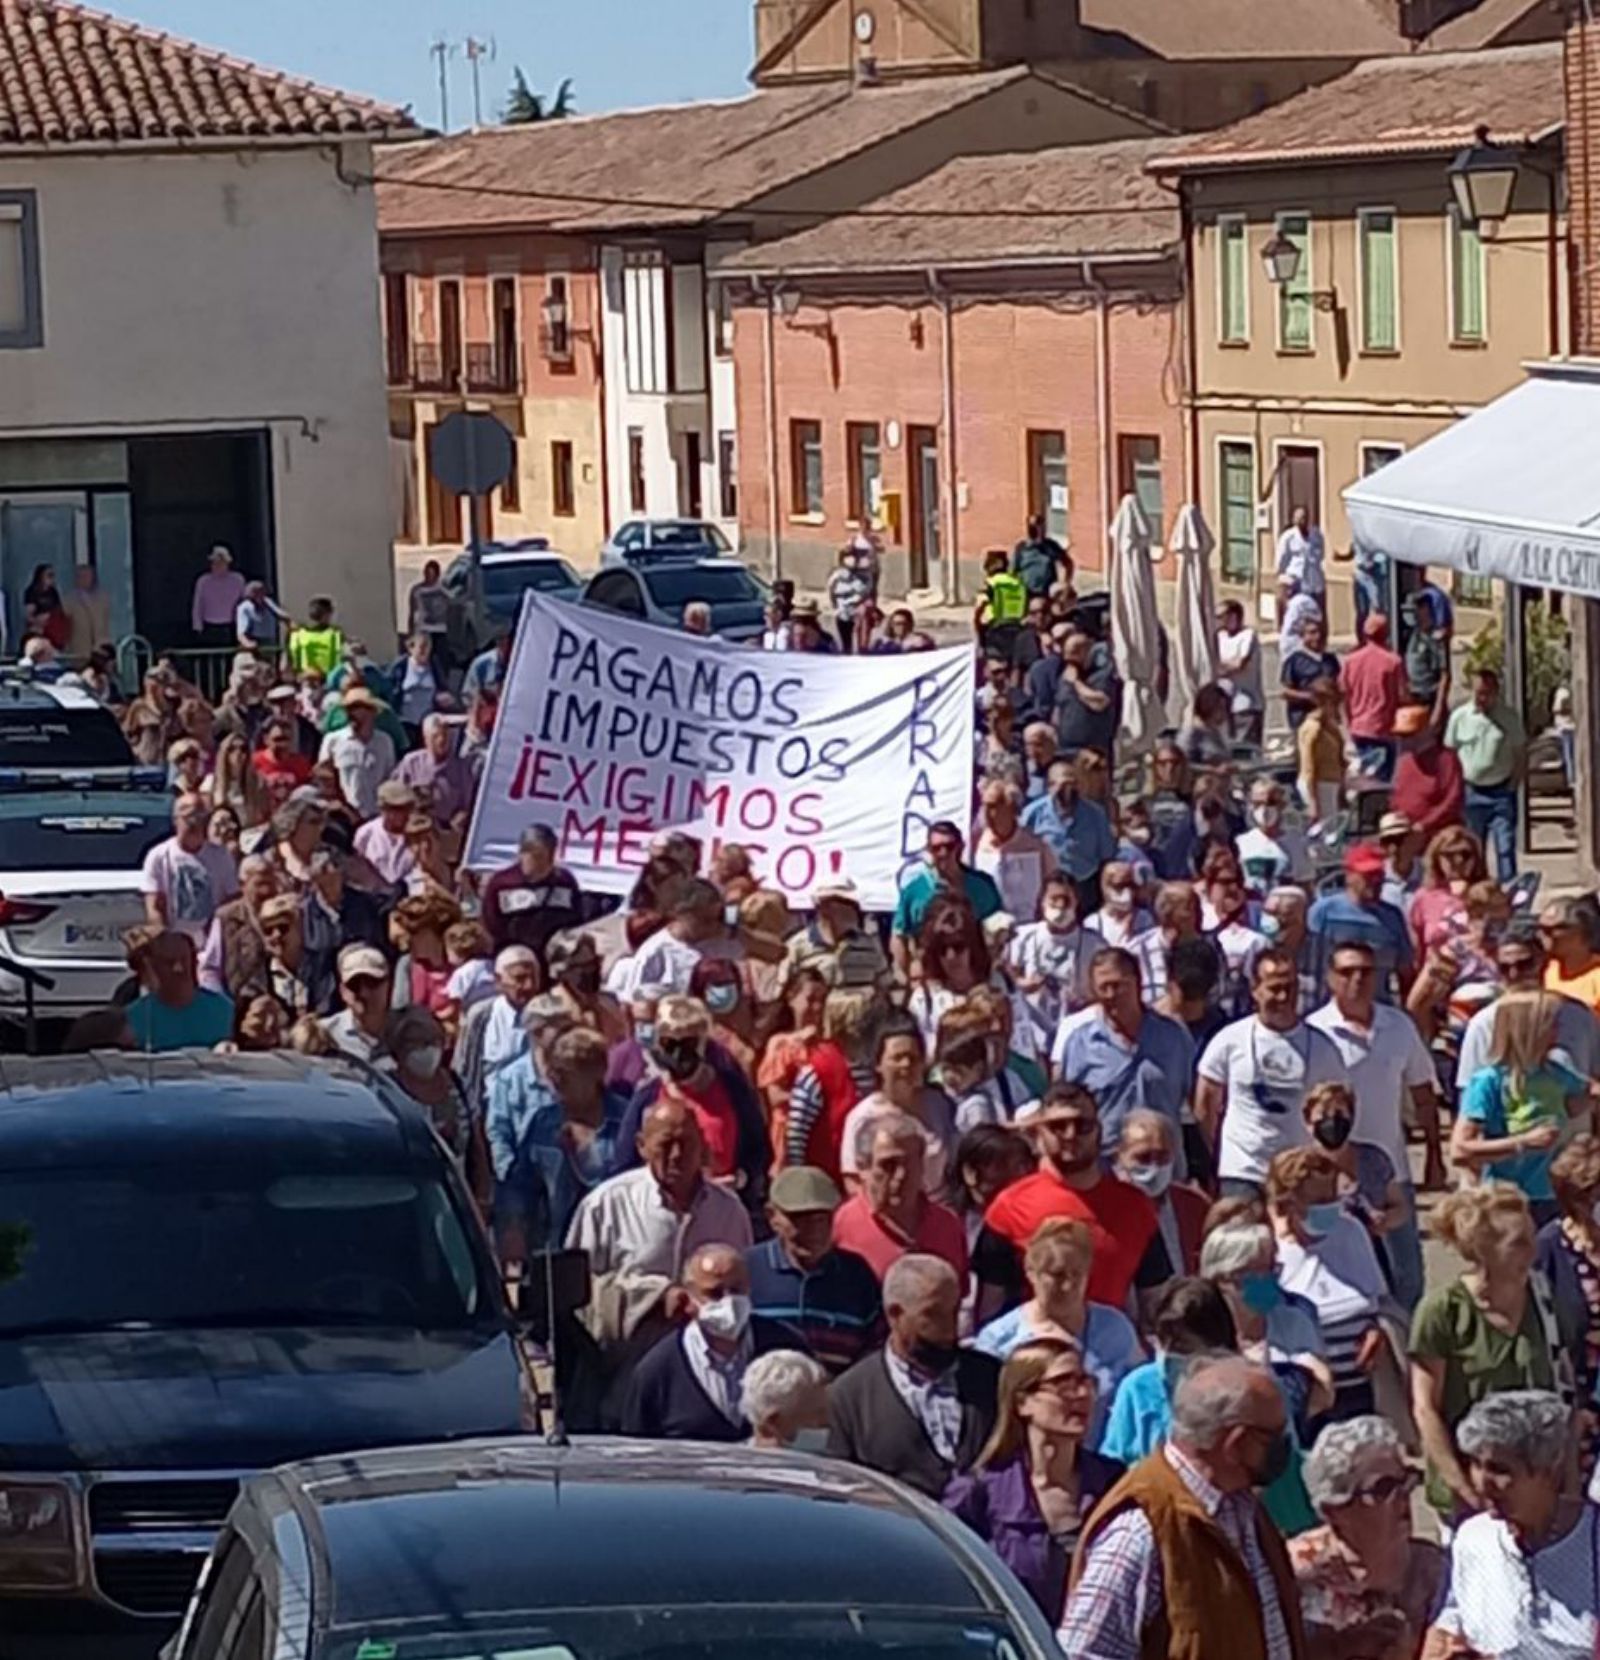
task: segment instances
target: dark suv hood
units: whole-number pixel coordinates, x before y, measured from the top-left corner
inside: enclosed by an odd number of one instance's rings
[[[262,1467],[298,1458],[368,1447],[518,1431],[520,1402],[518,1361],[510,1335],[493,1331],[428,1334],[402,1329],[303,1329],[112,1332],[0,1342],[0,1462],[14,1469]]]

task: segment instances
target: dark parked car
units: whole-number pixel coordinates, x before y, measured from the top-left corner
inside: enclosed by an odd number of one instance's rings
[[[582,579],[567,560],[542,537],[485,544],[482,555],[485,618],[490,638],[501,625],[514,627],[521,610],[524,592],[531,591],[551,597],[576,601],[582,588]],[[470,608],[471,555],[464,553],[452,561],[442,580],[453,602]]]
[[[0,1657],[152,1656],[175,1628],[215,1534],[247,1474],[288,1460],[366,1447],[515,1432],[533,1425],[537,1399],[491,1255],[453,1161],[424,1118],[358,1063],[281,1054],[227,1056],[194,1051],[148,1057],[117,1052],[29,1061],[0,1056]]]
[[[710,606],[713,632],[727,640],[742,643],[758,641],[764,629],[764,609],[771,591],[749,568],[733,558],[716,557],[680,559],[671,557],[624,566],[606,567],[590,578],[582,594],[583,603],[669,628],[680,628],[685,607],[696,600]]]
[[[385,1452],[300,1464],[248,1482],[217,1543],[170,1660],[258,1660],[280,1654],[304,1660],[840,1660],[1044,1660],[1060,1652],[1030,1597],[991,1553],[949,1515],[885,1477],[831,1460],[720,1445],[594,1441],[556,1449],[531,1440]]]

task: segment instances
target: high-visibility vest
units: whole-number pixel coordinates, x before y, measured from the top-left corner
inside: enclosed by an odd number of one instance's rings
[[[986,579],[990,624],[1001,625],[1020,623],[1025,618],[1028,596],[1026,588],[1017,576],[1008,572],[996,572]]]

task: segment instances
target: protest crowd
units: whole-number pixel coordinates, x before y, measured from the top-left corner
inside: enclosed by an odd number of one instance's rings
[[[1591,1124],[1600,1006],[1600,909],[1589,899],[1540,907],[1513,878],[1526,738],[1492,674],[1452,685],[1449,600],[1429,588],[1403,656],[1375,610],[1342,657],[1328,644],[1320,535],[1297,524],[1282,545],[1278,685],[1267,688],[1262,640],[1235,604],[1216,619],[1221,674],[1146,755],[1119,752],[1123,687],[1101,612],[1073,591],[1071,560],[1034,525],[1014,554],[990,554],[976,619],[972,812],[932,822],[891,915],[868,911],[847,869],[786,895],[739,842],[657,834],[620,905],[579,883],[553,830],[530,819],[504,868],[469,872],[461,856],[505,686],[511,639],[458,656],[435,566],[412,593],[405,652],[383,662],[343,635],[330,600],[291,620],[256,586],[238,595],[229,685],[213,706],[170,660],[119,687],[113,661],[39,625],[23,656],[43,678],[71,673],[119,714],[139,760],[171,769],[174,830],[144,865],[147,926],[128,938],[128,996],[77,1021],[67,1047],[287,1049],[355,1057],[417,1103],[458,1159],[510,1280],[564,1248],[586,1253],[592,1294],[556,1359],[569,1429],[818,1451],[886,1473],[958,1514],[1020,1578],[1074,1660],[1233,1654],[1244,1660],[1593,1656],[1600,1647],[1600,1515],[1586,1497],[1600,1441],[1600,1141]],[[878,607],[875,555],[847,549],[823,605],[779,590],[759,650],[810,657],[931,651],[910,610]],[[1459,1272],[1429,1282],[1418,1194]],[[1280,699],[1292,745],[1274,762],[1261,741]],[[214,640],[228,608],[196,597],[196,627]]]

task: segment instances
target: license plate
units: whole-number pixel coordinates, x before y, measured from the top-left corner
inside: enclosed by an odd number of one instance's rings
[[[69,947],[76,945],[115,945],[121,942],[124,927],[110,922],[98,923],[78,923],[68,922],[63,929],[63,943]]]

